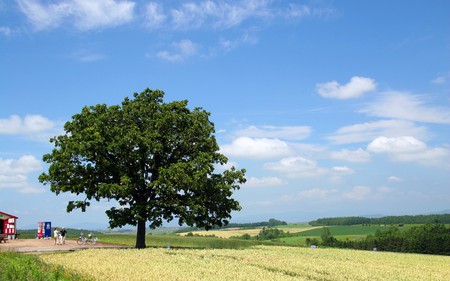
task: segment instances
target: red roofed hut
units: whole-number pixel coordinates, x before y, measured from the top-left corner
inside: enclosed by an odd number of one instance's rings
[[[0,234],[4,234],[8,236],[11,240],[15,238],[17,233],[16,228],[16,222],[18,218],[18,217],[0,211]]]

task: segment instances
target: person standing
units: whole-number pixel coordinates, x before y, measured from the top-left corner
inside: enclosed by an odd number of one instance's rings
[[[55,228],[54,231],[54,243],[56,246],[58,242],[59,245],[58,238],[59,240],[59,233],[58,228]]]
[[[67,231],[66,231],[64,227],[63,226],[60,232],[62,243],[63,244],[65,244],[65,240]]]

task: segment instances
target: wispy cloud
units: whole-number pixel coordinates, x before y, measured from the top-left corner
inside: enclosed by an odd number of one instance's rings
[[[334,144],[345,144],[371,141],[381,135],[389,137],[398,137],[406,135],[410,135],[425,140],[429,138],[430,134],[425,126],[417,126],[414,122],[403,120],[399,120],[392,119],[388,120],[382,120],[351,125],[340,128],[334,133],[327,138]]]
[[[130,1],[100,0],[67,0],[56,3],[42,3],[36,0],[17,0],[18,5],[20,10],[27,18],[36,30],[44,30],[58,27],[66,22],[71,24],[80,30],[89,30],[99,28],[107,28],[117,26],[131,21],[134,17],[134,11],[135,3]]]
[[[276,177],[263,177],[261,178],[252,177],[248,178],[246,183],[245,184],[246,187],[271,187],[283,185],[286,183],[283,179]]]
[[[84,49],[75,52],[70,56],[77,61],[81,62],[86,63],[94,62],[103,60],[107,58],[107,56],[103,54]]]
[[[307,138],[311,133],[311,128],[308,126],[249,126],[245,128],[235,132],[236,136],[243,136],[261,138],[274,138],[286,140],[301,140]]]
[[[187,39],[185,39],[180,41],[172,43],[171,46],[171,50],[169,51],[162,51],[158,52],[156,56],[161,59],[173,62],[182,61],[194,56],[197,54],[200,47],[201,46]]]
[[[445,73],[447,74],[443,74],[439,75],[432,80],[431,83],[436,84],[444,84],[449,82],[450,80],[450,72]]]
[[[368,105],[359,112],[365,113],[370,116],[373,116],[385,118],[392,118],[411,121],[431,123],[450,124],[450,108],[448,107],[428,105],[423,95],[416,95],[406,92],[400,92],[392,91],[383,93],[376,101]]]
[[[10,36],[13,33],[11,28],[6,26],[0,26],[0,34],[2,34],[6,36]]]
[[[351,200],[363,200],[368,199],[372,191],[372,190],[370,187],[366,186],[356,186],[349,191],[344,193],[344,197]]]

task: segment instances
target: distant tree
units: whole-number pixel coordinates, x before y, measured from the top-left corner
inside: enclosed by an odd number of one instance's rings
[[[134,99],[125,98],[121,105],[108,106],[103,104],[82,108],[81,113],[75,115],[64,125],[65,133],[50,140],[55,146],[52,152],[43,156],[43,160],[50,165],[47,173],[40,174],[39,181],[50,186],[50,190],[58,195],[63,192],[85,195],[85,200],[68,202],[67,211],[79,208],[84,212],[92,200],[110,199],[116,200],[121,207],[114,207],[106,211],[111,229],[129,224],[137,227],[136,248],[145,248],[146,221],[149,221],[152,229],[162,225],[164,220],[178,219],[179,224],[195,225],[209,229],[215,225],[221,226],[227,224],[233,210],[240,210],[239,203],[231,198],[233,191],[239,188],[245,181],[245,170],[237,170],[233,167],[221,173],[216,173],[214,165],[223,165],[227,163],[227,158],[218,152],[219,147],[214,136],[214,125],[209,120],[209,113],[200,108],[188,109],[186,100],[163,103],[163,91],[146,89],[140,94],[134,93]]]
[[[269,218],[268,225],[269,226],[273,226],[271,227],[275,226],[282,225],[287,225],[287,222],[279,220],[272,218],[270,220]]]
[[[329,228],[327,227],[323,227],[321,236],[322,244],[326,246],[334,246],[332,245],[336,242],[336,238],[331,235],[331,232]]]

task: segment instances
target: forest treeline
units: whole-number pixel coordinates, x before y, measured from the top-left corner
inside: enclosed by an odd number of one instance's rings
[[[269,227],[272,227],[281,225],[285,225],[289,224],[285,221],[279,220],[272,218],[267,221],[256,222],[250,223],[230,223],[221,227],[215,227],[211,229],[220,229],[235,228],[239,228],[243,229],[248,228]],[[177,231],[174,233],[189,232],[203,230],[205,229],[203,228],[191,227],[185,227]]]
[[[430,224],[437,223],[450,224],[450,214],[433,214],[431,215],[420,215],[412,216],[408,215],[402,216],[387,216],[378,218],[356,217],[340,217],[320,218],[316,220],[308,222],[312,226],[321,226],[354,225],[381,225],[404,224]]]
[[[430,254],[443,255],[450,255],[450,227],[447,227],[443,224],[425,224],[402,230],[396,227],[392,227],[388,230],[384,231],[379,230],[373,235],[368,235],[365,239],[359,240],[346,240],[344,241],[338,240],[332,236],[329,229],[324,226],[320,241],[313,239],[307,239],[307,244],[311,245],[317,243],[324,246],[343,248],[348,248],[364,250],[373,250],[410,253]]]

